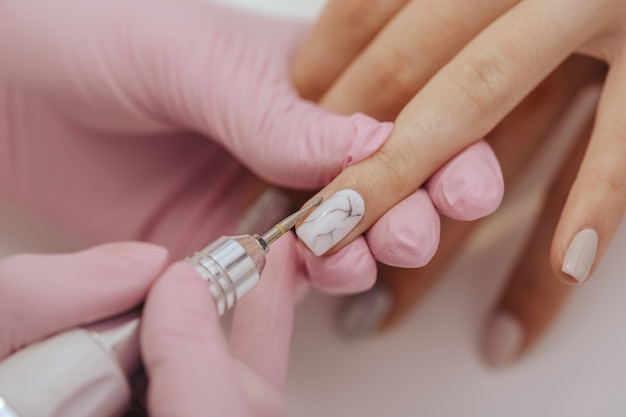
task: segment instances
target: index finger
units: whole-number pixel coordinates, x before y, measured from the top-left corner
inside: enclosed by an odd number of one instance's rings
[[[592,36],[595,29],[592,23],[598,8],[589,2],[575,9],[568,6],[568,0],[556,0],[548,3],[538,0],[528,0],[520,3],[484,30],[428,83],[411,101],[399,116],[391,136],[378,152],[362,162],[349,167],[315,197],[323,196],[325,201],[300,224],[297,235],[318,255],[331,250],[336,251],[365,231],[388,210],[416,189],[438,168],[458,152],[487,133],[548,74],[575,49]],[[571,10],[566,15],[561,12],[565,9]]]

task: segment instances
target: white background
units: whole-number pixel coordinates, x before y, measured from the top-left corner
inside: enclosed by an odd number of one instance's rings
[[[308,299],[300,309],[296,320],[289,376],[288,397],[290,415],[300,417],[339,416],[567,416],[626,416],[626,258],[623,254],[626,247],[626,227],[620,230],[601,267],[591,282],[577,290],[551,331],[525,360],[514,366],[498,371],[489,370],[481,362],[477,347],[480,326],[502,287],[503,280],[528,229],[536,203],[536,193],[527,193],[521,198],[515,199],[476,236],[462,256],[452,264],[440,282],[408,319],[396,330],[385,335],[358,342],[347,342],[338,337],[332,324],[337,300],[314,296]],[[56,232],[5,206],[0,206],[0,255],[26,250],[33,251],[61,250],[74,247]],[[313,17],[320,9],[323,2],[316,0],[229,0],[255,9],[302,17]],[[543,165],[552,165],[552,160],[548,157]]]

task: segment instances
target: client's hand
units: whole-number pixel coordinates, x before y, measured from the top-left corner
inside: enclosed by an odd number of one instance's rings
[[[428,25],[446,10],[434,8],[429,13],[411,14],[418,5],[404,6],[406,1],[393,1],[376,4],[373,9],[364,2],[336,2],[330,1],[294,62],[293,75],[297,87],[305,97],[318,100],[325,108],[346,114],[361,111],[381,120],[393,120],[407,103],[426,83],[461,47],[454,39],[455,31],[448,41],[427,35]],[[546,243],[553,232],[566,195],[563,191],[571,183],[578,158],[568,158],[567,165],[555,179],[539,222],[520,263],[511,274],[511,280],[493,317],[489,319],[484,343],[487,359],[494,364],[513,359],[528,349],[552,322],[570,289],[552,278]],[[546,144],[552,130],[572,101],[584,87],[601,80],[605,71],[602,63],[581,57],[573,57],[562,65],[538,87],[496,128],[486,138],[501,162],[505,182],[512,186],[530,161]],[[442,219],[441,245],[430,264],[418,270],[399,269],[379,264],[380,285],[351,299],[342,311],[342,329],[353,336],[394,325],[405,316],[450,262],[477,223],[460,223],[450,219]],[[435,183],[437,175],[426,184],[432,199],[437,201],[450,194],[448,189],[460,184],[447,182]],[[581,132],[581,142],[585,142],[587,132]],[[459,34],[470,29],[460,27]]]

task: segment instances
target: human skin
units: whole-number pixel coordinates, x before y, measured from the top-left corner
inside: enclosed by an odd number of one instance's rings
[[[292,74],[300,92],[306,97],[318,101],[327,108],[342,113],[360,111],[383,120],[394,120],[403,107],[447,65],[469,40],[483,29],[499,11],[507,10],[511,5],[506,2],[472,4],[467,14],[458,11],[465,6],[456,2],[416,2],[396,1],[371,3],[356,1],[330,1],[303,46],[294,64]],[[586,87],[603,79],[605,72],[604,65],[597,60],[577,57],[567,60],[508,115],[487,137],[502,164],[505,180],[509,186],[536,152],[545,145],[551,129],[559,120],[577,93]],[[567,287],[554,282],[548,255],[540,250],[555,227],[567,193],[551,191],[543,209],[544,214],[525,250],[521,261],[512,272],[510,281],[492,316],[487,319],[484,344],[488,362],[491,341],[497,331],[493,325],[499,315],[512,316],[518,331],[522,333],[517,344],[508,354],[508,361],[516,359],[532,346],[555,318],[569,291]],[[425,292],[476,225],[443,219],[440,248],[432,262],[423,269],[410,271],[381,266],[379,277],[386,285],[372,290],[384,305],[391,295],[394,301],[388,316],[383,314],[359,332],[370,331],[380,325],[387,327],[397,322]],[[575,169],[570,161],[555,178],[552,190],[568,188]],[[366,294],[353,300],[353,304],[371,304],[372,295]],[[587,142],[587,132],[583,131],[577,141],[584,147]],[[560,265],[556,275],[564,278]],[[620,197],[612,195],[613,202],[619,202]],[[349,326],[358,327],[352,320]],[[429,191],[437,188],[426,186]],[[356,310],[364,311],[361,305]]]

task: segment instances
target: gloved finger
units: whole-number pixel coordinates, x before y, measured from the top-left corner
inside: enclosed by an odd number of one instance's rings
[[[376,2],[371,2],[359,0],[331,0],[325,6],[321,14],[300,49],[292,69],[292,77],[296,88],[302,97],[316,102],[337,79],[344,70],[408,1],[409,0],[391,0]]]
[[[324,257],[315,256],[299,244],[300,256],[305,260],[306,272],[312,286],[329,294],[347,294],[365,291],[374,285],[376,277],[376,262],[364,237],[358,237],[349,245],[334,254]]]
[[[626,89],[626,59],[611,65],[602,93],[594,127],[588,148],[568,197],[556,230],[551,252],[551,260],[553,269],[561,279],[567,282],[581,284],[589,278],[597,267],[610,244],[622,220],[626,206],[626,185],[624,181],[626,174],[626,143],[623,139],[623,129],[626,113],[622,104]]]
[[[0,344],[0,359],[24,346],[65,329],[94,322],[121,313],[139,305],[145,297],[150,286],[166,265],[168,254],[166,249],[151,244],[126,242],[103,245],[71,254],[37,255],[27,254],[12,256],[0,261]]]
[[[287,233],[271,246],[267,259],[267,263],[258,286],[236,305],[230,335],[230,348],[231,354],[279,391],[283,390],[285,382],[296,299],[296,291],[297,281],[303,279],[297,248],[297,242],[293,233]]]
[[[427,182],[426,188],[435,206],[443,216],[458,220],[475,220],[493,213],[500,205],[504,192],[504,182],[498,160],[492,149],[486,141],[480,141],[470,146],[449,161],[434,174]]]
[[[278,417],[287,415],[286,406],[283,394],[273,385],[264,379],[246,365],[237,360],[234,360],[235,371],[240,382],[244,393],[250,404],[250,409],[254,410],[254,417]]]
[[[500,366],[508,364],[517,359],[535,344],[555,319],[571,291],[572,287],[555,278],[550,265],[550,250],[551,240],[572,184],[584,155],[591,129],[590,125],[581,132],[577,142],[554,179],[547,193],[539,220],[534,226],[534,230],[510,277],[503,294],[494,310],[486,320],[482,341],[482,352],[485,360],[492,366]]]
[[[216,307],[206,284],[190,264],[179,262],[169,267],[153,287],[147,297],[142,316],[141,345],[142,356],[149,379],[148,396],[148,408],[151,416],[157,417],[176,416],[206,416],[209,409],[213,415],[253,416],[245,399],[242,388],[236,376],[235,371],[220,324]]]
[[[393,207],[374,224],[366,234],[366,239],[370,249],[376,260],[384,264],[404,268],[415,268],[423,266],[429,262],[437,250],[440,236],[440,218],[428,194],[424,189],[420,189]]]

